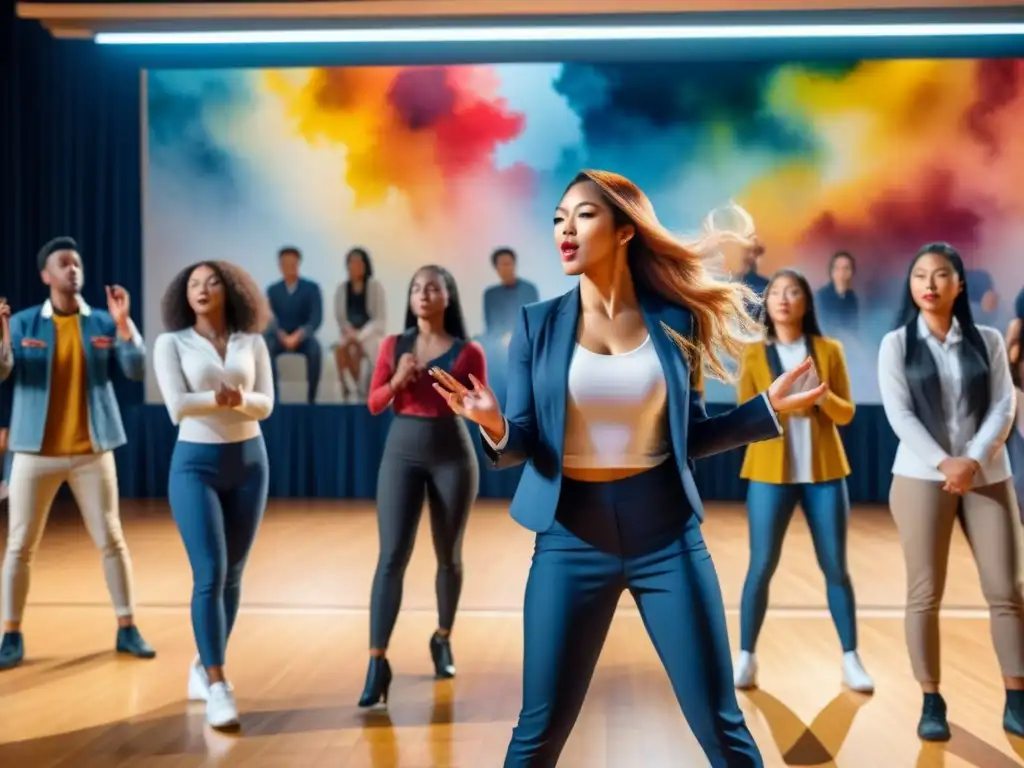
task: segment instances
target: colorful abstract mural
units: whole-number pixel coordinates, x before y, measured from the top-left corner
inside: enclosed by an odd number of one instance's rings
[[[158,297],[174,272],[200,257],[239,261],[267,285],[277,277],[276,249],[288,243],[303,249],[305,274],[321,284],[327,304],[344,275],[344,253],[356,244],[369,250],[386,289],[390,331],[400,330],[409,275],[419,265],[436,261],[449,267],[459,282],[471,330],[481,330],[483,290],[496,281],[488,256],[500,244],[519,253],[519,272],[547,298],[569,289],[551,239],[551,213],[565,185],[581,167],[602,168],[628,175],[648,192],[664,224],[681,233],[696,231],[708,210],[734,198],[752,213],[766,248],[759,271],[795,265],[817,286],[826,283],[829,257],[840,248],[854,253],[863,319],[854,349],[855,393],[861,402],[877,400],[872,360],[879,337],[891,326],[894,297],[913,251],[926,242],[945,239],[960,249],[972,270],[972,298],[987,295],[982,321],[1002,325],[1024,277],[1024,187],[1017,176],[1024,167],[1024,60],[911,60],[802,64],[544,64],[435,67],[150,71],[147,78],[145,221],[147,334],[159,332]],[[328,311],[319,338],[326,347],[337,338],[337,327]],[[718,388],[708,397],[729,400],[729,389]]]

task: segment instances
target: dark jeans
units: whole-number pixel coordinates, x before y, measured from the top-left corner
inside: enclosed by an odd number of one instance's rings
[[[689,512],[675,462],[668,460],[659,467],[624,480],[605,483],[586,483],[563,479],[556,521],[551,529],[538,535],[525,595],[523,704],[504,763],[505,768],[549,768],[555,765],[578,716],[621,593],[627,588],[632,594],[689,725],[714,768],[750,768],[764,765],[757,747],[746,726],[734,692],[725,611],[715,568],[702,536],[698,519]]]
[[[193,573],[191,611],[194,635],[202,664],[206,667],[224,666],[226,646],[239,609],[242,573],[266,506],[269,476],[266,449],[262,436],[238,443],[212,444],[177,442],[172,456],[169,483],[169,499],[173,517],[183,540]]]
[[[276,400],[278,389],[278,371],[277,358],[283,354],[295,354],[305,356],[307,367],[307,400],[310,405],[315,403],[322,371],[322,350],[315,337],[309,337],[303,340],[299,346],[292,350],[286,349],[277,338],[275,334],[267,333],[266,339],[271,360]]]
[[[370,608],[370,648],[387,649],[400,608],[405,572],[412,554],[424,502],[428,503],[432,537],[437,560],[436,589],[439,629],[452,630],[463,582],[462,543],[469,515],[478,492],[479,468],[473,445],[462,419],[454,416],[435,418],[396,416],[391,424],[378,476],[377,507],[380,553],[372,585]]]
[[[749,482],[747,500],[749,524],[750,563],[741,598],[741,650],[753,652],[764,621],[768,605],[770,581],[779,563],[784,537],[798,502],[802,507],[809,526],[816,556],[825,578],[827,601],[844,652],[857,650],[857,636],[855,599],[847,564],[847,530],[850,507],[845,478],[829,482],[805,484],[778,484]]]

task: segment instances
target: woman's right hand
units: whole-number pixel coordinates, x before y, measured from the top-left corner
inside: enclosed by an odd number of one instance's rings
[[[411,381],[415,379],[420,369],[414,354],[407,352],[400,357],[396,367],[396,370],[390,381],[392,389],[396,391],[402,388]]]
[[[504,419],[496,397],[492,390],[470,373],[469,378],[473,385],[472,389],[467,388],[447,372],[437,367],[430,368],[430,374],[435,380],[433,387],[445,400],[456,415],[462,416],[482,427],[495,442],[500,441],[504,436]]]
[[[241,389],[224,383],[222,383],[215,396],[217,404],[221,407],[228,408],[235,408],[241,405],[242,399]]]

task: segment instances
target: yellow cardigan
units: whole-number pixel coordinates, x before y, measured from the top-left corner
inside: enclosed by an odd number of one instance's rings
[[[813,450],[813,482],[825,482],[846,477],[850,474],[849,464],[837,428],[851,423],[855,412],[855,406],[851,399],[849,377],[841,343],[831,338],[811,336],[815,361],[820,379],[829,385],[828,393],[820,405],[811,411],[811,431]],[[764,483],[783,484],[787,482],[787,454],[784,436],[748,445],[741,471],[741,478]],[[749,345],[742,357],[737,392],[738,401],[742,403],[769,389],[774,378],[769,366],[766,342]],[[780,422],[785,432],[789,417],[781,414]]]

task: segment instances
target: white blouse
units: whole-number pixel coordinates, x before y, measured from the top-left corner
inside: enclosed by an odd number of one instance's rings
[[[787,456],[786,468],[787,472],[786,482],[793,484],[809,484],[813,482],[813,461],[814,449],[812,437],[812,422],[810,417],[804,416],[790,415],[788,426],[784,434]],[[774,342],[783,370],[789,371],[801,364],[809,354],[806,338],[802,337],[795,342],[788,344]]]
[[[990,365],[990,407],[980,425],[968,411],[958,350],[963,341],[961,330],[956,320],[943,342],[932,335],[921,317],[914,328],[934,358],[939,375],[947,431],[951,442],[951,453],[947,453],[932,436],[916,415],[905,373],[906,328],[891,331],[883,338],[879,353],[878,371],[881,399],[888,421],[900,442],[892,471],[894,475],[940,482],[945,480],[937,465],[951,456],[972,458],[982,467],[975,476],[974,488],[1001,482],[1012,476],[1005,443],[1013,424],[1015,397],[1005,345],[999,331],[986,326],[976,326],[985,343]]]
[[[223,360],[211,342],[192,329],[160,334],[154,345],[154,368],[160,391],[173,423],[179,426],[178,440],[197,443],[228,443],[245,441],[261,434],[259,422],[270,415],[274,406],[273,380],[269,353],[264,339],[260,334],[234,333],[228,339],[226,355]],[[223,383],[242,390],[242,403],[234,409],[217,405],[216,394]]]

